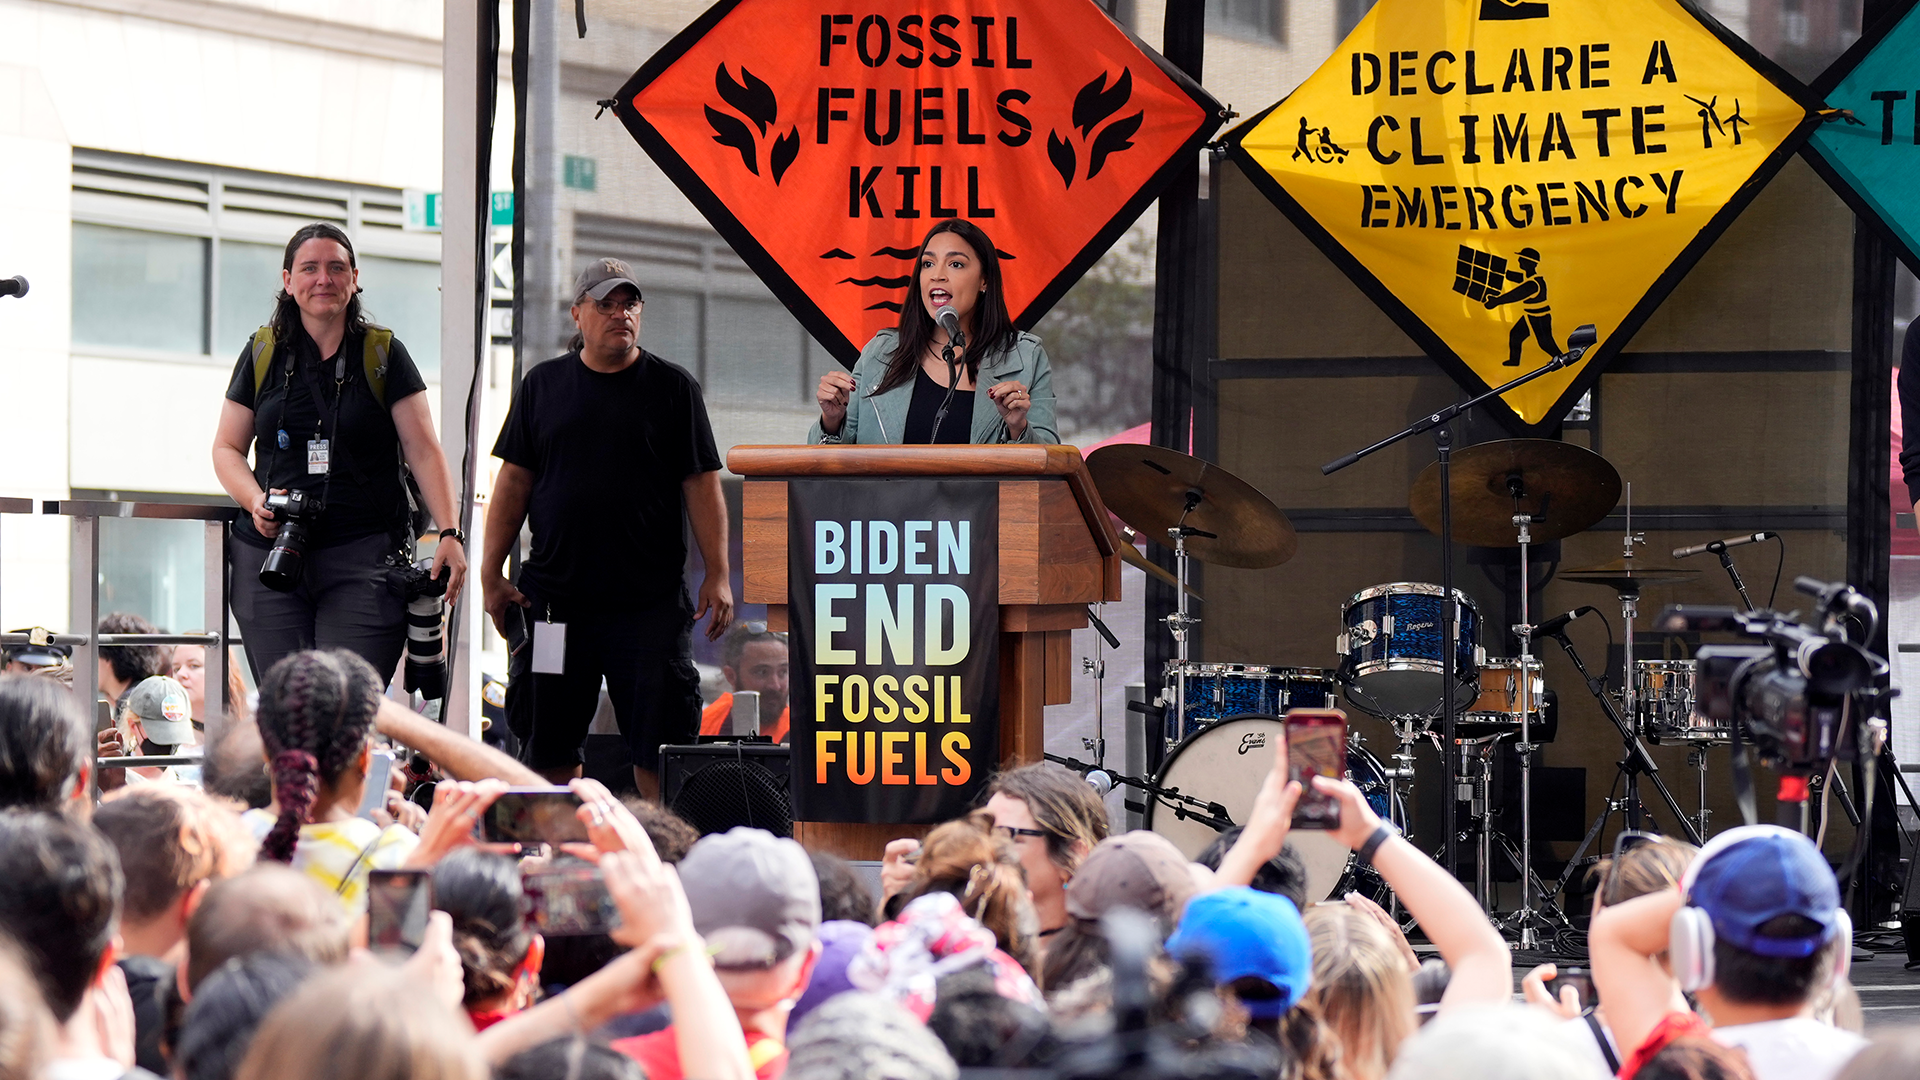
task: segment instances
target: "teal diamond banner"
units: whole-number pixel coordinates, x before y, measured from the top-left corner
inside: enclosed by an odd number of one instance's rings
[[[1824,97],[1828,107],[1851,114],[1851,119],[1830,115],[1802,149],[1805,156],[1860,216],[1880,222],[1896,242],[1899,255],[1911,270],[1920,275],[1920,5],[1908,0],[1870,29],[1813,84],[1814,92]]]

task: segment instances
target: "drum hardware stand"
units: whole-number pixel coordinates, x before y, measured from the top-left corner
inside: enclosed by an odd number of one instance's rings
[[[1204,496],[1199,490],[1189,489],[1185,494],[1185,505],[1178,523],[1166,530],[1174,545],[1178,585],[1176,589],[1176,610],[1164,618],[1176,643],[1174,698],[1177,738],[1169,740],[1170,744],[1187,735],[1186,668],[1189,657],[1189,630],[1200,623],[1201,619],[1190,614],[1187,588],[1190,571],[1185,539],[1191,535],[1217,540],[1217,534],[1183,525],[1186,516],[1202,503]]]
[[[1157,799],[1173,811],[1177,820],[1194,820],[1222,833],[1237,826],[1229,812],[1221,803],[1207,801],[1183,794],[1176,788],[1164,787],[1153,782],[1110,770],[1105,770],[1115,783],[1141,790],[1149,799]],[[1042,758],[1065,766],[1084,774],[1099,769],[1096,765],[1073,758],[1044,753]],[[1144,813],[1146,805],[1128,802],[1126,808]]]
[[[1082,739],[1084,748],[1095,755],[1095,768],[1103,770],[1106,745],[1104,734],[1104,688],[1105,662],[1102,653],[1102,639],[1115,650],[1120,649],[1120,641],[1099,616],[1100,604],[1087,604],[1086,614],[1097,635],[1093,643],[1093,655],[1082,659],[1082,670],[1093,677],[1095,683],[1096,735],[1093,740]]]
[[[1532,906],[1531,827],[1531,760],[1537,746],[1531,742],[1530,719],[1533,682],[1532,625],[1530,621],[1530,558],[1531,526],[1537,518],[1521,510],[1520,503],[1525,496],[1524,485],[1518,476],[1508,475],[1507,486],[1514,502],[1513,523],[1516,527],[1519,550],[1521,608],[1520,623],[1511,629],[1519,638],[1519,686],[1520,738],[1513,748],[1519,757],[1521,784],[1521,833],[1518,866],[1521,888],[1521,904],[1510,920],[1518,927],[1520,948],[1528,951],[1535,947],[1534,929],[1535,913]],[[1542,499],[1540,520],[1544,521],[1547,504]]]
[[[1702,837],[1658,774],[1658,769],[1636,731],[1622,716],[1603,680],[1589,672],[1563,627],[1551,635],[1567,655],[1610,721],[1621,735],[1625,754],[1616,766],[1619,775],[1626,779],[1626,794],[1620,801],[1609,798],[1549,895],[1557,896],[1566,888],[1585,854],[1603,830],[1606,820],[1617,810],[1630,828],[1639,829],[1644,808],[1639,791],[1639,777],[1644,774],[1652,782],[1690,842],[1699,846]]]
[[[1591,323],[1576,328],[1568,337],[1568,351],[1531,371],[1468,400],[1448,405],[1378,442],[1321,466],[1322,475],[1329,475],[1399,441],[1429,431],[1433,434],[1439,471],[1441,528],[1442,692],[1441,736],[1443,756],[1450,779],[1458,770],[1460,750],[1454,741],[1457,709],[1454,699],[1459,620],[1453,587],[1453,553],[1451,480],[1452,420],[1478,404],[1579,361],[1597,340],[1597,332]],[[1450,873],[1459,876],[1459,858],[1455,800],[1443,800],[1444,864]]]
[[[1694,822],[1696,832],[1703,838],[1709,834],[1709,822],[1710,812],[1708,806],[1706,761],[1708,745],[1703,743],[1697,743],[1688,750],[1688,765],[1696,771],[1698,780],[1698,814]]]

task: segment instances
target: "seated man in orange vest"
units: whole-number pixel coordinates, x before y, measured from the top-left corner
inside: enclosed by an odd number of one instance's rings
[[[776,743],[786,742],[789,723],[788,697],[789,681],[788,643],[785,633],[771,632],[764,621],[746,621],[735,624],[724,639],[722,673],[734,691],[757,691],[760,695],[761,733]],[[702,711],[701,734],[708,736],[721,734],[732,711],[734,695],[730,692],[721,695]]]

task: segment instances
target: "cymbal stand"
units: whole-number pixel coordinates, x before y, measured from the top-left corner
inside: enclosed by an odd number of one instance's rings
[[[1190,614],[1187,588],[1190,570],[1189,556],[1186,549],[1186,540],[1190,535],[1216,540],[1218,535],[1184,525],[1184,518],[1204,501],[1204,493],[1190,488],[1185,494],[1185,504],[1179,521],[1167,531],[1175,549],[1177,585],[1176,592],[1176,610],[1164,619],[1176,643],[1175,695],[1176,740],[1188,736],[1187,721],[1186,680],[1189,657],[1189,630],[1202,620]]]
[[[1450,782],[1458,764],[1458,748],[1454,743],[1457,709],[1454,697],[1459,620],[1452,579],[1453,539],[1452,535],[1450,466],[1452,442],[1451,420],[1480,403],[1580,361],[1598,338],[1592,323],[1577,327],[1567,339],[1568,351],[1506,383],[1467,400],[1448,405],[1380,441],[1321,466],[1322,475],[1330,475],[1378,451],[1414,435],[1431,432],[1434,439],[1439,470],[1441,534],[1442,640],[1442,700],[1441,729],[1442,751]],[[1443,801],[1443,826],[1446,838],[1444,866],[1457,877],[1459,871],[1458,838],[1455,802],[1450,798]]]
[[[1623,628],[1623,657],[1621,711],[1629,724],[1634,726],[1637,738],[1638,713],[1636,706],[1634,627],[1639,591],[1637,582],[1617,594],[1621,605]],[[1637,534],[1632,531],[1632,509],[1631,480],[1625,484],[1626,531],[1623,537],[1622,565],[1630,572],[1635,558],[1634,545],[1647,543],[1644,533]],[[1635,778],[1629,775],[1629,790],[1634,807],[1638,807]],[[1631,828],[1639,829],[1638,812],[1635,808]]]
[[[1534,659],[1531,649],[1533,627],[1530,621],[1530,528],[1535,516],[1522,510],[1520,505],[1526,494],[1520,476],[1510,474],[1506,483],[1514,503],[1512,521],[1517,531],[1520,568],[1520,623],[1511,629],[1519,638],[1519,681],[1518,707],[1521,719],[1520,738],[1513,748],[1519,758],[1521,783],[1521,830],[1518,868],[1521,887],[1521,906],[1509,916],[1508,925],[1518,928],[1520,948],[1530,950],[1536,946],[1534,923],[1537,915],[1532,904],[1531,829],[1531,767],[1533,754],[1538,747],[1531,742],[1529,717],[1535,704],[1532,700]]]

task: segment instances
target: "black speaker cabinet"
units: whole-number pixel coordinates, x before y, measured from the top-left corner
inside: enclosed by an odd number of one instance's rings
[[[661,746],[662,802],[705,835],[738,826],[758,827],[783,838],[792,836],[792,812],[790,796],[790,751],[786,745],[731,743]]]

